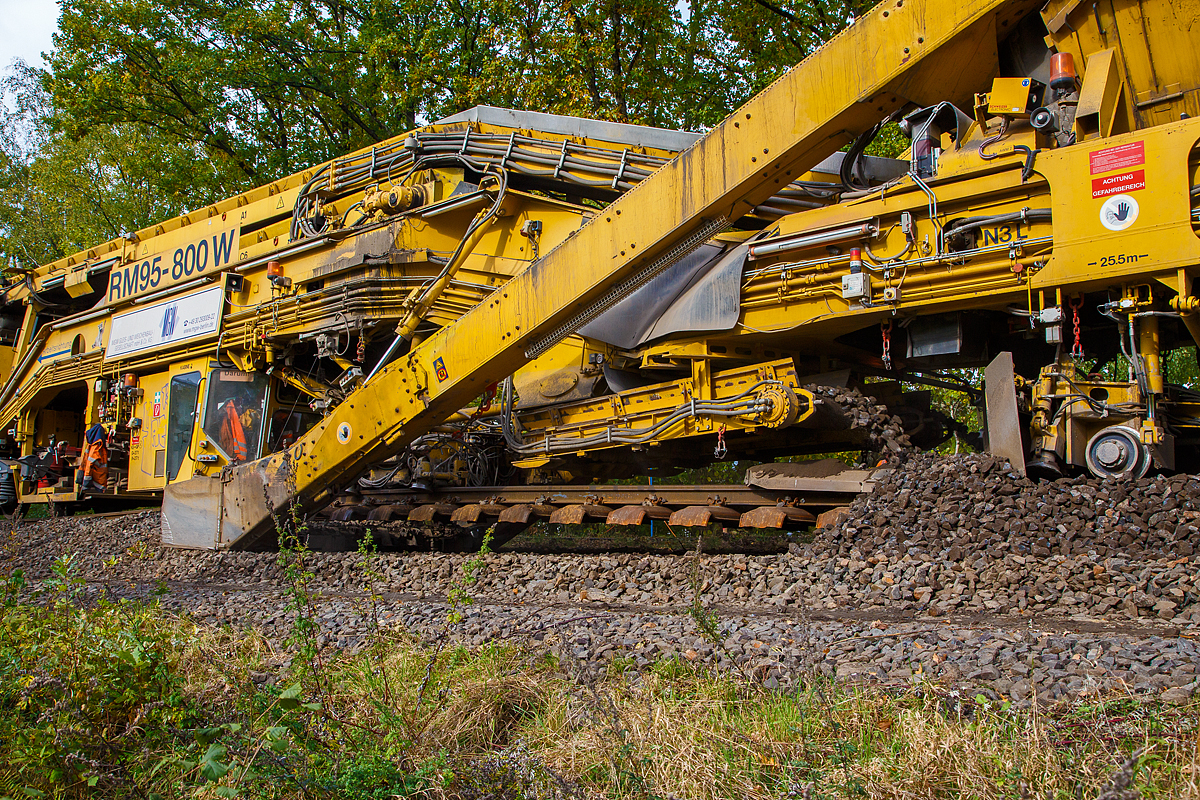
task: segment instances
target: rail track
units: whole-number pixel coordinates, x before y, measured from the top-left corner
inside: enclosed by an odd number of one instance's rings
[[[334,521],[408,522],[413,523],[450,522],[464,527],[495,523],[525,526],[539,519],[554,524],[604,523],[609,525],[638,526],[656,519],[678,527],[702,527],[714,523],[749,529],[786,529],[806,527],[816,522],[822,513],[851,504],[862,493],[871,491],[880,472],[849,470],[833,476],[773,475],[750,473],[748,485],[640,485],[628,484],[453,487],[441,490],[386,489],[345,496],[334,502],[329,513]]]

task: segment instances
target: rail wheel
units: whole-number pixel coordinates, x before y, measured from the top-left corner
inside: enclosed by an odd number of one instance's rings
[[[1122,425],[1116,425],[1104,429],[1095,434],[1088,443],[1086,450],[1086,462],[1089,470],[1094,476],[1102,478],[1140,478],[1146,474],[1152,459],[1147,448],[1141,441],[1137,431]]]

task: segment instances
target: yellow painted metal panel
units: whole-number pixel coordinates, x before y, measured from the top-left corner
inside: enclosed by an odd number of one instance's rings
[[[133,491],[141,490],[160,489],[165,485],[165,473],[161,466],[165,461],[167,430],[167,397],[169,372],[159,372],[140,377],[139,385],[143,392],[141,399],[134,406],[134,416],[141,420],[141,428],[131,432],[129,468],[129,489]]]
[[[1047,266],[1033,277],[1035,289],[1086,281],[1115,281],[1123,276],[1148,275],[1160,270],[1173,270],[1200,262],[1200,240],[1192,230],[1188,158],[1200,137],[1200,119],[1194,119],[1040,154],[1035,168],[1052,184],[1054,253]]]

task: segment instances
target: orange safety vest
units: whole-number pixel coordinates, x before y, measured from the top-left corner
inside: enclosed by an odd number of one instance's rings
[[[82,478],[89,478],[102,488],[107,488],[108,472],[107,468],[108,452],[107,447],[103,439],[87,444],[82,463]]]
[[[224,405],[225,415],[221,430],[221,441],[224,448],[236,462],[245,461],[249,455],[244,430],[235,406],[233,402],[229,401]]]

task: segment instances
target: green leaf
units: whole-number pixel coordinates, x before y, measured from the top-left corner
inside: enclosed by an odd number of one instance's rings
[[[286,727],[278,726],[268,727],[266,731],[267,746],[273,751],[280,754],[286,752],[289,748],[289,743],[287,739],[289,731]]]
[[[218,743],[213,743],[208,748],[200,764],[199,772],[202,777],[214,781],[218,780],[229,771],[230,766],[221,761],[227,754],[226,748]]]
[[[221,736],[226,730],[221,727],[214,727],[212,728],[198,729],[193,732],[194,737],[200,746],[206,746]]]
[[[280,707],[286,710],[290,710],[299,707],[301,703],[300,699],[302,690],[300,684],[295,684],[281,692],[278,703]]]
[[[314,711],[319,711],[322,709],[322,705],[319,703],[313,702],[315,703],[306,703],[302,704],[303,708]]]
[[[236,798],[238,795],[238,791],[235,787],[222,786],[216,788],[215,792],[218,797],[229,798]]]
[[[95,787],[99,780],[99,776],[92,776],[87,779],[87,785],[90,787]]]

